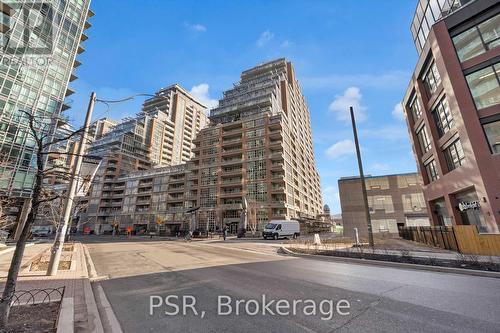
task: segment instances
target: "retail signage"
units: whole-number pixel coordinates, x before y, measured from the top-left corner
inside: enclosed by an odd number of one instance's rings
[[[480,205],[478,201],[474,201],[470,202],[460,202],[458,205],[460,211],[465,211],[471,209],[475,209],[480,207]]]

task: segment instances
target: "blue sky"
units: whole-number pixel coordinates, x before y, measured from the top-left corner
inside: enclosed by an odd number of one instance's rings
[[[215,103],[226,89],[239,79],[241,71],[275,58],[285,57],[292,61],[311,113],[316,161],[320,173],[325,203],[329,204],[333,213],[340,213],[337,184],[339,177],[358,174],[347,111],[348,105],[353,105],[358,113],[360,138],[366,173],[375,175],[415,171],[416,167],[399,103],[403,96],[417,58],[409,29],[416,2],[412,0],[397,0],[261,1],[162,1],[158,0],[138,1],[94,1],[91,6],[96,15],[91,20],[92,28],[86,32],[90,38],[84,43],[86,52],[78,58],[84,63],[77,71],[79,79],[70,85],[76,89],[69,117],[77,123],[82,123],[89,94],[93,89],[101,99],[121,98],[136,93],[152,93],[173,83],[179,83],[209,105]],[[98,105],[94,118],[108,116],[117,119],[134,114],[139,110],[143,100],[139,99],[132,102],[116,105],[110,110]]]

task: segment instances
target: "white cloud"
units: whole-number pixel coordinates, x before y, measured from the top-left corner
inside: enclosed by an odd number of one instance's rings
[[[292,42],[289,40],[285,40],[281,43],[281,47],[286,48],[293,46],[293,42]]]
[[[349,87],[344,91],[343,95],[336,95],[335,100],[329,105],[329,110],[337,114],[337,119],[348,122],[350,119],[350,113],[349,109],[351,105],[354,109],[356,120],[360,122],[366,120],[366,113],[367,108],[361,104],[362,96],[359,87]]]
[[[262,33],[256,43],[256,44],[258,47],[262,47],[265,45],[274,38],[274,34],[271,32],[267,30]]]
[[[397,103],[394,107],[393,111],[392,112],[393,117],[398,120],[405,120],[405,116],[402,104],[401,103]]]
[[[329,147],[326,151],[326,155],[331,158],[336,159],[350,155],[355,154],[356,150],[355,149],[354,141],[346,139],[338,142]]]
[[[212,109],[218,106],[218,100],[210,98],[209,91],[209,85],[206,83],[202,83],[200,84],[192,87],[190,91],[191,95],[197,99],[209,109]]]
[[[198,24],[193,24],[185,23],[184,26],[188,29],[194,32],[203,32],[207,31],[207,29],[204,25],[197,23]]]

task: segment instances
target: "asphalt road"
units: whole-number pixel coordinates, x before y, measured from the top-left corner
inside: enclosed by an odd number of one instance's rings
[[[108,241],[87,243],[98,274],[110,277],[101,284],[124,332],[355,332],[500,332],[500,279],[355,264],[337,263],[312,259],[293,258],[278,254],[274,242],[243,242],[239,241],[221,242],[106,242]],[[221,305],[231,300],[232,313],[228,315],[218,315],[218,297],[225,295],[231,298],[222,298]],[[182,315],[182,296],[187,296],[186,303],[191,304],[191,296],[195,297],[198,315],[194,315],[192,309],[186,307],[186,315]],[[166,315],[165,311],[174,312],[176,308],[164,306],[165,296],[176,295],[180,299],[168,298],[170,302],[179,305],[180,314],[172,316]],[[279,300],[288,300],[290,308],[286,309],[283,301],[281,310],[275,308]],[[335,306],[348,304],[339,300],[348,300],[350,307],[336,310]],[[246,302],[236,306],[236,300],[252,300],[245,309]],[[222,305],[219,311],[229,312],[228,306]],[[275,301],[263,310],[263,302]],[[317,308],[314,316],[312,303]],[[260,311],[254,315],[257,305]],[[296,307],[293,314],[294,299]]]

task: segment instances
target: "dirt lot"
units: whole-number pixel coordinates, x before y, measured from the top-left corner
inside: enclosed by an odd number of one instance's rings
[[[18,333],[23,332],[27,333],[44,332],[49,333],[56,332],[56,326],[59,310],[60,302],[49,302],[51,303],[15,306],[11,308],[7,330],[8,333]]]
[[[34,261],[31,266],[30,271],[46,271],[48,268],[49,261]],[[61,261],[60,260],[58,269],[61,270],[69,270],[71,266],[71,261]]]

